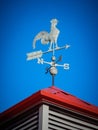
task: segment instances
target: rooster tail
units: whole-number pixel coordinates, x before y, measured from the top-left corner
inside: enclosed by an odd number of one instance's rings
[[[33,49],[35,49],[36,45],[36,41],[39,40],[41,40],[42,45],[43,44],[47,44],[49,42],[48,39],[49,33],[45,31],[43,31],[39,32],[34,38],[33,43]]]
[[[35,47],[36,44],[36,40],[37,42],[36,36],[33,41],[33,49],[35,49],[36,45]]]

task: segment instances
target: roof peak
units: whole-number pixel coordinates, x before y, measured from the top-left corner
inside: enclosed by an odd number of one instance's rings
[[[53,91],[51,92],[55,91],[63,93],[68,95],[72,95],[71,94],[70,94],[59,88],[55,86],[50,86],[50,87],[43,89],[45,90],[49,90],[50,92]],[[73,96],[76,97],[73,95],[71,96]]]
[[[53,96],[55,96],[55,95],[59,97],[60,98],[64,99],[66,102],[67,98],[71,103],[71,101],[75,103],[77,103],[91,107],[91,106],[95,107],[94,106],[98,108],[98,107],[81,99],[76,96],[69,93],[55,86],[51,86],[47,88],[45,88],[41,91],[49,92],[47,93],[54,94]]]
[[[43,102],[44,103],[50,103],[55,105],[60,106],[67,109],[71,109],[75,111],[79,111],[81,113],[85,113],[87,115],[91,115],[95,117],[98,117],[98,107],[84,101],[80,99],[75,96],[68,93],[60,89],[55,86],[51,86],[47,88],[45,88],[35,93],[29,97],[25,99],[19,103],[2,113],[2,116],[5,115],[11,116],[12,112],[14,115],[21,111],[25,110],[32,107],[32,106],[37,105]]]

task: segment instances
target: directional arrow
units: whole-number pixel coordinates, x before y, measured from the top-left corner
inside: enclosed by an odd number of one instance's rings
[[[63,49],[67,49],[71,46],[67,44],[65,46],[61,47],[54,48],[54,49],[55,50],[51,49],[47,51],[43,52],[41,50],[39,51],[27,53],[27,60],[31,60],[36,59],[42,57],[42,55],[47,53],[59,50]]]

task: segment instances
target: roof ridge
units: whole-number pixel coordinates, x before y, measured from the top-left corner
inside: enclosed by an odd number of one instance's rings
[[[48,88],[51,88],[58,91],[62,92],[63,94],[70,95],[75,97],[76,96],[69,94],[71,93],[66,92],[63,90],[55,86],[51,86]]]
[[[69,93],[62,90],[55,86],[51,86],[49,87],[44,89],[44,91],[46,91],[50,93],[55,94],[58,96],[61,96],[61,98],[65,98],[66,95],[68,99],[69,96],[69,98],[74,100],[74,103],[78,103],[77,102],[80,104],[82,103],[83,106],[83,104],[90,107],[94,107],[98,108],[98,107],[93,104],[90,103],[82,99],[80,99],[80,98]],[[81,103],[79,103],[79,102],[80,102]]]

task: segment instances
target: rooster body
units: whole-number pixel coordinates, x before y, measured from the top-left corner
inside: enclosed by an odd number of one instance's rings
[[[37,34],[34,38],[33,43],[33,48],[37,47],[36,46],[36,42],[37,40],[41,40],[41,43],[45,45],[49,43],[50,43],[50,45],[49,49],[52,49],[52,44],[56,43],[55,44],[57,49],[58,45],[57,44],[57,39],[60,32],[59,29],[58,30],[56,26],[58,21],[56,20],[58,19],[52,19],[51,22],[51,29],[49,34],[47,31],[42,31]]]

